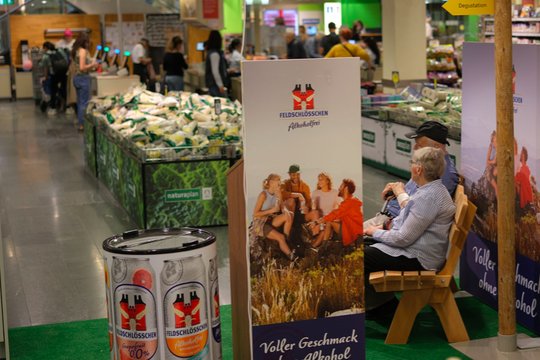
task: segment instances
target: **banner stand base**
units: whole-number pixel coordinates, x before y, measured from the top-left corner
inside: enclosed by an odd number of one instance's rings
[[[517,347],[520,349],[531,349],[536,348],[540,349],[540,337],[535,337],[537,338],[522,338],[517,340]]]
[[[518,350],[511,352],[502,352],[498,350],[498,344],[499,338],[497,337],[488,338],[450,344],[448,344],[465,355],[473,359],[488,358],[498,359],[500,355],[506,355],[505,359],[536,359],[540,358],[540,346],[540,340],[537,338],[532,338],[525,334],[519,333],[517,337]],[[527,345],[536,343],[536,346],[527,346]],[[523,345],[528,347],[520,347]]]
[[[499,352],[503,352],[512,353],[516,351],[517,351],[517,336],[516,334],[510,335],[503,335],[499,333],[498,332],[497,341],[497,349]]]

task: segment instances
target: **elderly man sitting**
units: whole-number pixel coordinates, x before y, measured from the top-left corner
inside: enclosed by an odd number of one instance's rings
[[[369,273],[378,271],[389,270],[411,271],[416,270],[439,270],[445,262],[448,245],[448,235],[455,212],[455,206],[451,197],[441,178],[445,169],[445,153],[440,149],[429,147],[425,147],[414,152],[411,162],[411,180],[415,182],[418,187],[399,214],[393,221],[392,226],[389,230],[383,230],[381,226],[370,226],[364,230],[364,234],[373,237],[374,243],[365,247],[364,258],[364,270],[366,282],[366,310],[370,310],[392,299],[393,293],[377,294],[369,283]]]

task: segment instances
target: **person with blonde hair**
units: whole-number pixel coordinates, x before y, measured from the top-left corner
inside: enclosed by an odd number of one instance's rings
[[[253,212],[253,220],[250,229],[250,237],[263,237],[278,242],[280,249],[287,258],[291,260],[295,260],[295,254],[289,247],[287,243],[292,225],[292,217],[285,207],[281,198],[280,184],[281,180],[280,176],[272,173],[263,182],[263,191],[258,195]],[[283,233],[278,229],[283,227]]]
[[[163,61],[163,65],[165,85],[168,91],[184,91],[184,70],[188,70],[188,66],[182,52],[183,41],[180,36],[174,36],[169,42]]]
[[[341,201],[339,195],[339,191],[331,187],[333,185],[331,176],[325,172],[321,172],[318,176],[318,180],[316,188],[311,194],[312,202],[312,210],[306,215],[306,219],[308,222],[308,226],[312,234],[317,236],[312,243],[312,250],[313,250],[320,246],[324,240],[330,238],[333,232],[330,228],[325,237],[325,226],[321,227],[315,220],[325,216],[337,209]]]

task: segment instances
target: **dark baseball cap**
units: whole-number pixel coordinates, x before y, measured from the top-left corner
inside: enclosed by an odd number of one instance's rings
[[[296,173],[300,172],[300,166],[296,164],[294,164],[290,166],[289,169],[288,173]]]
[[[427,137],[441,144],[451,145],[447,140],[448,132],[448,128],[444,125],[438,122],[434,121],[426,121],[419,126],[415,131],[405,134],[406,137],[412,139],[423,136]]]

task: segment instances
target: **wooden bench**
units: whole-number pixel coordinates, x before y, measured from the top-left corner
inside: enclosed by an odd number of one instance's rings
[[[369,280],[377,292],[402,292],[402,296],[395,314],[385,341],[386,344],[406,344],[417,314],[427,305],[432,306],[436,311],[441,322],[449,342],[469,341],[469,337],[458,309],[453,293],[456,288],[453,276],[470,227],[473,221],[476,211],[476,206],[468,200],[462,185],[458,185],[454,198],[456,209],[454,220],[449,233],[449,250],[446,262],[442,270],[438,272],[432,271],[383,271],[371,273]]]

